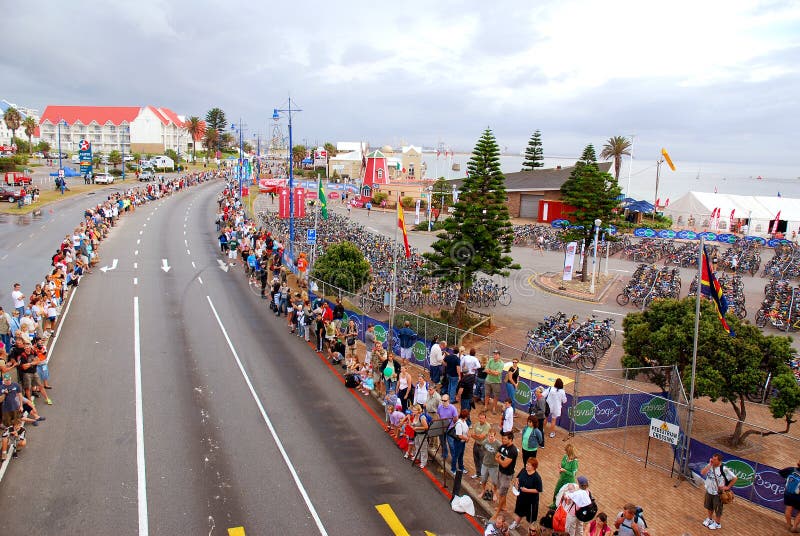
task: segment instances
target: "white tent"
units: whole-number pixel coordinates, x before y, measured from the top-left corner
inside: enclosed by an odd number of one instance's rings
[[[729,232],[731,221],[743,224],[750,220],[748,234],[764,236],[768,234],[771,221],[780,213],[780,219],[787,222],[787,233],[797,229],[800,224],[800,199],[777,197],[749,196],[690,191],[663,209],[664,214],[672,219],[676,228],[690,228],[689,221],[694,220],[694,229],[706,229]],[[720,214],[716,219],[711,216],[716,213]]]

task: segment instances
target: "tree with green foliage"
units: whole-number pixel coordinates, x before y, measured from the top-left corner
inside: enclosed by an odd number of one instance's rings
[[[306,156],[307,152],[305,145],[295,145],[292,149],[292,156],[293,162],[295,167],[299,167],[301,165],[302,161]]]
[[[751,434],[769,435],[788,432],[795,412],[800,406],[800,388],[788,364],[795,353],[790,337],[772,335],[768,336],[755,326],[741,321],[732,314],[725,318],[737,336],[731,337],[723,329],[713,305],[709,300],[702,299],[699,325],[695,391],[697,397],[707,396],[713,401],[720,400],[730,403],[738,420],[729,442],[733,446],[738,446]],[[684,386],[690,386],[694,331],[695,297],[681,300],[668,299],[655,301],[648,311],[630,314],[623,320],[624,334],[622,365],[627,368],[677,365]],[[772,385],[778,393],[768,401],[772,417],[785,420],[785,430],[781,432],[754,430],[743,430],[747,415],[747,397],[766,383],[768,374],[772,375]],[[643,373],[654,383],[663,389],[667,383],[667,377],[662,369],[644,369]]]
[[[121,153],[117,150],[111,150],[108,156],[108,162],[116,169],[119,164],[122,163],[122,157]]]
[[[215,107],[211,109],[207,112],[205,120],[207,129],[212,129],[217,131],[220,136],[226,131],[228,126],[226,116],[223,110]]]
[[[50,143],[44,140],[40,140],[34,147],[34,150],[38,152],[46,153],[50,151],[51,148]]]
[[[598,168],[594,149],[590,143],[585,149],[569,178],[561,187],[562,199],[566,204],[576,208],[569,216],[570,221],[574,224],[573,228],[566,230],[563,239],[565,243],[572,241],[582,241],[587,253],[595,235],[594,221],[599,219],[606,224],[614,218],[613,210],[618,206],[617,198],[621,192],[616,180],[608,173],[601,172]],[[588,261],[590,254],[585,254],[583,258],[582,274],[581,281],[586,282]]]
[[[544,163],[543,150],[541,138],[541,132],[537,129],[533,134],[529,142],[525,152],[525,157],[522,168],[522,172],[544,167]]]
[[[173,160],[173,162],[177,165],[181,162],[181,158],[175,150],[171,149],[167,149],[164,154],[168,157]]]
[[[94,170],[98,169],[103,159],[104,153],[101,151],[97,151],[92,153],[92,160]]]
[[[336,147],[333,143],[327,142],[323,146],[327,153],[328,158],[330,158],[337,155],[337,151]]]
[[[13,107],[9,107],[4,113],[3,118],[5,123],[7,127],[11,132],[11,143],[14,144],[15,134],[16,130],[20,128],[22,121],[22,115],[17,109]]]
[[[202,139],[206,130],[206,123],[197,116],[191,116],[187,118],[186,125],[187,131],[191,138],[192,142],[192,161],[196,160],[196,139]]]
[[[22,122],[21,124],[28,139],[28,151],[31,152],[32,142],[32,137],[38,125],[36,119],[31,116],[27,116]]]
[[[214,148],[219,149],[220,145],[220,136],[218,131],[211,128],[207,128],[204,134],[204,145],[206,148],[206,156],[211,156]]]
[[[431,208],[439,210],[434,217],[434,222],[438,222],[440,216],[443,216],[447,206],[452,206],[453,202],[452,185],[443,177],[439,177],[434,183],[432,187]]]
[[[323,254],[314,262],[311,272],[311,276],[348,292],[356,292],[369,280],[370,270],[370,265],[357,245],[347,241],[330,245]]]
[[[601,152],[600,157],[607,160],[612,159],[614,160],[615,178],[618,182],[622,161],[622,156],[630,156],[631,152],[631,141],[627,138],[623,136],[613,136],[606,141]]]
[[[497,274],[507,276],[510,269],[520,269],[509,254],[513,240],[513,231],[509,215],[505,185],[505,178],[500,168],[499,148],[491,130],[487,128],[477,143],[467,164],[467,175],[461,186],[458,201],[454,205],[453,217],[443,220],[444,231],[437,235],[437,241],[432,244],[433,251],[423,254],[428,261],[428,269],[432,275],[440,277],[444,281],[459,284],[459,296],[452,317],[455,323],[460,323],[466,312],[466,297],[479,272],[491,276]]]

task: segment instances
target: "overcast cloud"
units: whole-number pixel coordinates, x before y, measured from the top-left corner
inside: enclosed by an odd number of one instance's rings
[[[579,155],[587,142],[600,146],[609,136],[636,134],[636,155],[655,157],[662,145],[681,160],[797,165],[797,126],[800,122],[800,3],[793,1],[679,0],[668,3],[634,1],[578,1],[430,2],[370,3],[345,0],[331,3],[156,0],[119,1],[47,0],[40,2],[20,2],[4,7],[0,47],[1,98],[43,110],[47,104],[166,106],[180,114],[204,116],[208,108],[220,106],[233,121],[241,116],[250,131],[267,136],[273,107],[285,108],[288,94],[303,111],[294,117],[295,140],[312,142],[368,140],[373,146],[406,142],[430,147],[441,141],[457,150],[470,150],[485,127],[492,127],[500,145],[518,153],[536,128],[542,130],[545,155]]]

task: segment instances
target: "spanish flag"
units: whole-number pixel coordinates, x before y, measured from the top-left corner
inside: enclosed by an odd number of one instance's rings
[[[404,220],[404,215],[402,207],[398,197],[397,208],[398,226],[402,233],[406,259],[411,257],[410,248]]]
[[[661,152],[666,162],[670,168],[674,171],[676,169],[670,157],[665,148],[662,148]]]

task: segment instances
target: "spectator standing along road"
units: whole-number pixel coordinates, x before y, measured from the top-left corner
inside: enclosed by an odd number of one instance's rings
[[[443,351],[447,346],[447,342],[443,340],[444,341],[438,342],[434,341],[429,352],[429,361],[430,379],[433,384],[439,384],[441,380],[443,357]]]
[[[701,474],[705,477],[705,489],[704,506],[707,511],[707,516],[702,524],[711,530],[716,530],[721,528],[721,518],[723,511],[723,506],[720,496],[720,491],[731,489],[737,480],[737,476],[728,468],[723,465],[723,458],[721,453],[715,453],[710,459],[708,464],[701,470]]]
[[[556,424],[562,413],[562,408],[567,402],[566,394],[564,390],[563,382],[561,378],[557,378],[552,387],[548,388],[544,395],[546,402],[550,409],[550,413],[548,417],[550,430],[549,437],[554,438],[556,434],[555,432]]]
[[[787,529],[795,533],[800,532],[800,461],[798,461],[797,466],[784,468],[778,472],[782,477],[787,478],[784,494],[785,514]],[[797,514],[793,518],[793,513]]]
[[[495,349],[485,368],[487,376],[485,382],[485,397],[484,402],[485,408],[492,414],[496,414],[496,406],[499,401],[502,373],[504,366],[499,350]]]
[[[406,320],[403,327],[398,332],[398,337],[400,345],[400,353],[402,358],[409,361],[412,357],[412,347],[418,335],[410,328],[410,322]]]

